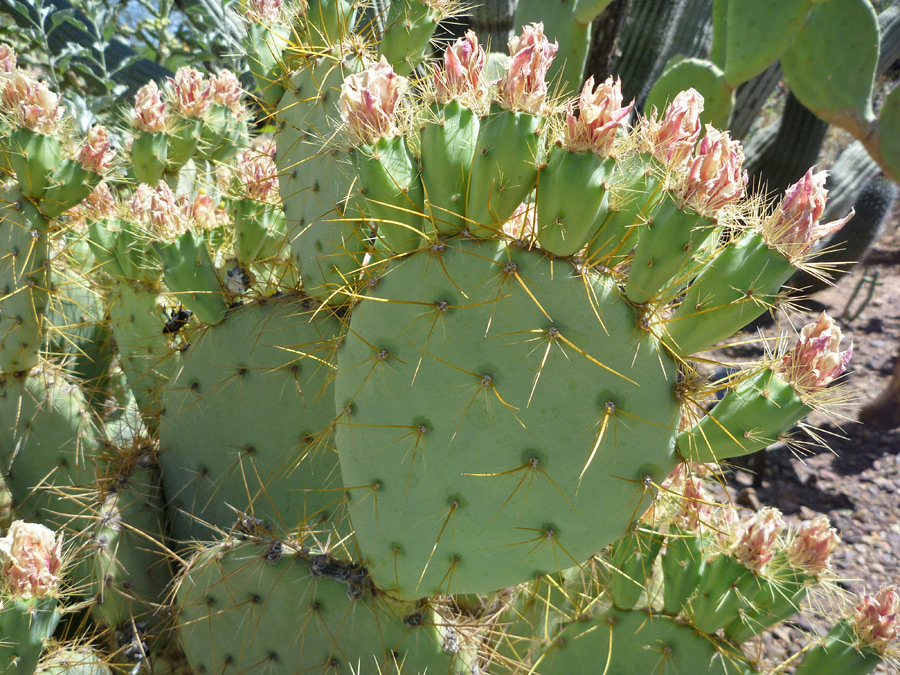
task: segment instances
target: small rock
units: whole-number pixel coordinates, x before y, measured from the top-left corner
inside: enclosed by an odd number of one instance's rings
[[[804,505],[799,507],[798,516],[803,520],[812,520],[818,515],[815,511]]]
[[[800,502],[796,495],[792,492],[788,491],[777,496],[777,507],[785,514],[792,514],[797,512],[800,507]]]
[[[736,504],[747,507],[757,511],[761,510],[761,504],[756,491],[753,487],[746,487],[741,489],[736,498]]]
[[[870,317],[861,330],[868,333],[884,333],[884,321],[882,317]]]

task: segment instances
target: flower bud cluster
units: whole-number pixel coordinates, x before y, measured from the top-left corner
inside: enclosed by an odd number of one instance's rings
[[[731,139],[728,133],[707,125],[705,134],[698,147],[687,163],[687,172],[683,179],[675,188],[676,197],[680,203],[690,208],[701,215],[714,219],[720,211],[728,205],[742,198],[748,181],[748,175],[743,169],[744,154],[740,142]]]
[[[843,373],[852,355],[852,346],[841,352],[839,348],[843,337],[840,328],[824,311],[817,321],[804,326],[793,349],[783,356],[773,367],[774,372],[803,394],[812,394],[822,389]]]
[[[594,89],[594,79],[592,75],[585,83],[578,101],[578,115],[574,115],[573,102],[569,102],[567,109],[567,121],[563,146],[571,152],[591,151],[601,157],[609,157],[618,131],[624,124],[633,107],[634,102],[622,108],[621,80],[614,80],[611,76]]]
[[[700,116],[704,107],[704,99],[700,93],[692,88],[678,94],[667,108],[662,120],[658,120],[655,109],[650,116],[641,119],[640,143],[642,151],[649,153],[661,163],[669,169],[679,169],[688,163],[699,136],[701,127]]]
[[[17,59],[15,52],[7,45],[0,45],[0,111],[9,115],[16,126],[44,135],[55,135],[59,129],[59,123],[64,109],[59,104],[59,97],[49,89],[46,83],[36,80],[16,65]]]
[[[499,103],[504,109],[516,112],[526,112],[536,115],[541,114],[548,89],[546,79],[548,70],[558,50],[558,43],[550,43],[544,33],[543,23],[534,23],[523,27],[522,35],[512,37],[508,44],[511,59],[507,71],[499,83]]]
[[[152,133],[165,131],[167,120],[166,104],[162,98],[162,94],[155,82],[151,81],[138,90],[135,97],[134,115],[132,124],[136,130]]]
[[[91,128],[79,153],[78,160],[84,169],[99,175],[105,175],[110,168],[116,152],[111,147],[106,128],[100,125],[96,125]]]
[[[787,554],[791,564],[809,574],[816,575],[827,569],[830,557],[840,542],[840,538],[835,529],[831,527],[827,516],[819,515],[811,520],[803,522],[787,548]]]
[[[55,590],[60,578],[59,573],[62,567],[62,535],[58,536],[43,525],[14,520],[5,537],[0,538],[0,574],[5,592],[15,599],[44,598]]]
[[[855,608],[854,623],[857,634],[862,642],[878,651],[883,653],[890,643],[896,640],[900,634],[900,595],[895,587],[891,586],[882,589],[876,595],[864,594],[860,602]]]
[[[193,118],[202,118],[212,102],[212,85],[201,72],[191,67],[182,67],[177,70],[174,78],[169,78],[169,100],[173,110],[184,117]]]
[[[475,33],[470,30],[446,49],[444,55],[444,69],[434,66],[435,101],[440,104],[446,104],[453,100],[458,100],[469,108],[476,108],[488,89],[483,78],[483,70],[486,58],[484,49],[479,44]]]
[[[278,24],[284,22],[284,4],[283,0],[252,0],[248,3],[246,16],[251,23],[264,24]]]
[[[827,171],[814,173],[811,167],[798,182],[787,189],[781,202],[763,224],[763,233],[770,245],[780,251],[789,259],[801,259],[809,253],[820,239],[840,229],[854,214],[853,210],[843,218],[824,224],[819,222],[824,212],[827,199],[827,191],[825,187]]]
[[[119,203],[105,181],[101,181],[88,196],[68,212],[70,226],[74,228],[81,228],[86,227],[88,221],[112,220],[117,217]]]
[[[774,556],[777,539],[784,529],[784,522],[780,511],[772,507],[767,507],[742,519],[735,530],[735,540],[731,548],[732,555],[742,564],[756,574],[761,573],[764,567]]]
[[[249,149],[238,154],[234,174],[237,180],[239,189],[243,197],[271,204],[280,204],[278,169],[272,156],[269,152]]]
[[[212,229],[228,221],[223,205],[218,207],[207,193],[201,192],[193,198],[186,195],[175,195],[165,182],[161,182],[155,189],[141,183],[136,189],[128,205],[131,218],[146,225],[154,238],[161,240],[173,240],[188,230],[197,229]]]
[[[397,107],[407,87],[407,79],[396,74],[388,61],[383,56],[379,62],[372,64],[362,72],[347,77],[343,85],[339,103],[342,119],[345,123],[352,142],[355,146],[371,144],[380,139],[395,136],[400,133],[397,123],[396,115]]]
[[[217,105],[221,105],[227,108],[237,117],[241,117],[244,113],[244,109],[241,102],[244,92],[240,82],[234,73],[226,69],[212,76],[210,82],[210,90],[211,102]]]

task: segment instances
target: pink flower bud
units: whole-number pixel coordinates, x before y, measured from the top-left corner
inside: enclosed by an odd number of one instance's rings
[[[15,72],[17,67],[17,56],[13,48],[7,44],[4,43],[0,43],[0,74],[6,74]]]
[[[62,566],[61,550],[62,544],[62,534],[57,538],[55,533],[42,525],[20,521],[13,521],[6,536],[0,539],[0,562],[2,562],[2,577],[7,590],[13,598],[27,599],[44,597],[53,591],[59,580],[58,573]]]
[[[105,220],[115,218],[118,210],[118,203],[106,182],[101,181],[87,197],[82,202],[79,206],[82,210],[84,216],[93,220]]]
[[[90,130],[84,144],[81,149],[78,160],[84,169],[103,176],[109,169],[115,154],[111,147],[107,131],[103,126],[95,125]]]
[[[608,157],[618,130],[625,122],[633,107],[633,102],[626,107],[622,107],[621,81],[608,78],[594,90],[594,79],[592,75],[585,83],[578,102],[579,113],[578,117],[574,117],[572,101],[567,106],[567,124],[564,142],[564,147],[573,152],[591,151],[602,157]]]
[[[270,154],[253,150],[249,150],[240,153],[237,157],[236,174],[242,194],[246,197],[257,201],[275,204],[280,202],[279,191],[278,170],[274,160]]]
[[[900,625],[897,614],[900,609],[900,596],[894,586],[889,586],[879,591],[875,596],[864,594],[860,602],[855,609],[854,622],[857,634],[862,642],[880,652],[884,651],[890,642],[897,638]]]
[[[136,92],[133,125],[135,129],[152,133],[164,131],[166,127],[166,105],[155,82],[151,81]]]
[[[174,79],[169,78],[169,82],[172,88],[171,93],[171,101],[173,109],[184,117],[200,118],[208,108],[211,102],[211,86],[202,73],[194,68],[185,66],[178,69]]]
[[[740,142],[731,139],[728,133],[720,131],[707,124],[706,133],[688,165],[688,172],[683,181],[675,190],[680,203],[688,206],[699,214],[712,218],[726,205],[741,198],[748,181],[747,173],[743,169],[744,156]]]
[[[792,565],[801,569],[809,574],[817,574],[827,569],[830,557],[840,542],[840,538],[834,528],[830,527],[830,523],[827,517],[820,514],[813,519],[802,523],[799,530],[787,550],[788,556]]]
[[[283,22],[283,0],[250,0],[247,12],[247,18],[251,23],[270,24],[277,24]]]
[[[700,93],[691,88],[678,94],[667,109],[662,121],[657,120],[655,109],[651,115],[642,119],[642,146],[644,151],[649,152],[659,161],[671,168],[676,168],[687,162],[699,137],[700,129],[700,115],[703,111],[704,99]]]
[[[732,555],[741,563],[756,574],[760,573],[765,565],[774,556],[774,546],[778,536],[784,528],[784,523],[780,511],[771,507],[767,507],[754,514],[749,515],[741,521],[735,534],[736,539],[731,549]]]
[[[204,191],[200,191],[193,199],[185,195],[179,195],[175,201],[178,212],[178,219],[182,224],[182,230],[191,229],[195,227],[201,229],[212,229],[221,224],[220,219],[222,213],[213,201],[211,196]]]
[[[240,117],[243,113],[243,108],[241,101],[243,90],[240,82],[236,76],[230,70],[223,70],[211,78],[211,98],[213,103],[227,107],[236,116]]]
[[[800,392],[810,394],[826,386],[844,372],[852,354],[852,345],[844,352],[839,351],[842,334],[840,329],[824,311],[816,322],[804,326],[794,348],[784,356],[773,368],[775,372]]]
[[[764,230],[770,243],[781,250],[789,257],[802,256],[809,252],[820,239],[838,230],[854,215],[853,211],[844,218],[824,224],[818,223],[824,212],[827,199],[827,191],[824,186],[827,178],[827,171],[814,173],[811,167],[800,181],[788,188],[782,201],[765,223]]]
[[[445,104],[452,100],[461,99],[470,105],[479,98],[483,88],[482,73],[486,57],[484,50],[478,43],[475,33],[470,30],[445,50],[444,57],[444,68],[442,72],[436,65],[434,70],[435,98],[438,103]]]
[[[144,184],[140,184],[135,191],[129,204],[132,217],[137,221],[147,225],[153,236],[163,240],[175,238],[187,229],[188,224],[182,216],[182,210],[176,202],[176,197],[169,187],[165,182],[160,182],[156,188],[151,188]]]
[[[58,124],[64,109],[58,105],[59,97],[49,89],[45,83],[33,79],[23,71],[17,70],[5,79],[2,95],[3,108],[11,113],[17,125],[40,134],[53,135],[58,131]]]
[[[347,126],[348,132],[354,145],[372,144],[379,139],[397,135],[399,131],[396,125],[396,108],[407,87],[407,79],[396,74],[383,56],[380,61],[369,66],[365,71],[347,77],[342,88],[340,103],[341,116]]]
[[[558,49],[558,43],[551,44],[544,35],[542,22],[523,27],[522,35],[509,39],[509,50],[511,58],[508,69],[499,85],[500,104],[506,110],[527,112],[533,114],[540,114],[547,94],[546,74]]]

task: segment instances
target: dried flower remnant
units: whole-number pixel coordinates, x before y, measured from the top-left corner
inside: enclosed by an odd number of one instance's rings
[[[855,608],[854,621],[856,632],[862,642],[878,651],[883,653],[890,643],[896,639],[900,633],[900,621],[898,615],[900,611],[900,596],[894,586],[889,586],[879,591],[876,595],[864,594],[860,602]]]
[[[546,79],[547,72],[558,50],[558,43],[550,43],[544,34],[542,23],[534,23],[524,27],[521,36],[515,36],[509,40],[510,64],[499,84],[500,105],[505,109],[515,112],[521,111],[537,115],[541,113],[548,89]]]
[[[738,200],[743,196],[748,180],[748,175],[743,169],[744,154],[740,142],[731,139],[728,133],[707,125],[705,134],[692,158],[688,162],[687,167],[688,171],[681,184],[674,189],[680,203],[709,218],[713,218],[727,205]]]
[[[186,66],[178,69],[174,78],[168,78],[171,88],[170,97],[173,110],[185,117],[201,118],[211,103],[211,85],[200,71]]]
[[[135,129],[152,133],[166,131],[166,105],[155,82],[151,81],[139,89],[135,97],[135,105],[133,123]]]
[[[111,147],[106,128],[96,124],[90,130],[80,151],[78,160],[84,169],[99,175],[105,175],[110,168],[115,152]]]
[[[634,102],[622,108],[621,80],[610,77],[594,89],[594,79],[592,75],[585,83],[578,101],[578,116],[574,115],[573,102],[569,103],[567,109],[567,122],[563,144],[565,148],[572,152],[590,151],[602,157],[610,156],[617,132],[624,124],[633,107]]]
[[[657,119],[655,109],[649,117],[641,118],[641,144],[643,149],[669,168],[679,168],[688,162],[699,137],[701,127],[700,116],[704,107],[704,99],[700,93],[692,88],[678,94],[668,107],[661,121]]]
[[[784,528],[784,524],[781,512],[772,507],[768,507],[746,517],[736,526],[735,541],[731,549],[732,554],[740,563],[758,575],[763,568],[774,556],[774,546],[777,538]]]
[[[12,597],[25,599],[45,597],[54,590],[59,580],[59,572],[62,566],[61,548],[62,544],[62,536],[57,537],[55,533],[43,525],[18,521],[13,521],[6,536],[0,539],[0,559],[2,578],[7,591]]]
[[[235,116],[240,117],[243,113],[243,107],[241,103],[241,99],[243,95],[243,89],[240,82],[233,72],[227,70],[223,70],[211,78],[210,87],[212,103],[223,106],[229,109]]]
[[[830,557],[840,542],[840,538],[835,529],[830,526],[830,522],[826,515],[821,515],[802,523],[799,530],[787,549],[787,554],[792,565],[801,569],[808,574],[816,575],[827,569]]]
[[[783,252],[786,257],[797,258],[808,254],[820,239],[838,230],[855,215],[853,210],[843,218],[824,224],[819,222],[824,212],[827,200],[827,191],[825,187],[827,171],[813,173],[812,167],[798,182],[787,189],[781,202],[763,226],[764,234],[771,245]]]
[[[348,132],[354,145],[371,144],[380,139],[398,135],[400,133],[396,123],[396,108],[407,87],[407,79],[395,74],[392,67],[383,56],[379,62],[372,64],[363,72],[346,77],[340,98],[341,117],[347,126]]]
[[[453,100],[459,100],[469,107],[473,107],[484,92],[485,88],[482,76],[486,57],[484,49],[479,45],[475,33],[470,30],[446,49],[444,55],[444,69],[434,66],[435,99],[437,103],[446,104]]]
[[[804,326],[794,348],[782,357],[772,369],[796,389],[804,394],[811,394],[825,387],[842,374],[852,356],[852,345],[843,352],[839,350],[842,334],[840,328],[824,311],[817,321]]]

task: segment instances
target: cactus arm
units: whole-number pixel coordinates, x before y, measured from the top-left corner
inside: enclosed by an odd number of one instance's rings
[[[782,57],[782,65],[786,81],[801,102],[823,119],[852,131],[855,136],[865,136],[869,132],[873,118],[872,105],[872,93],[878,58],[879,36],[877,17],[873,8],[867,0],[847,0],[843,2],[829,2],[818,5],[810,12],[809,19],[792,44]],[[846,35],[854,35],[854,40],[847,41]]]

